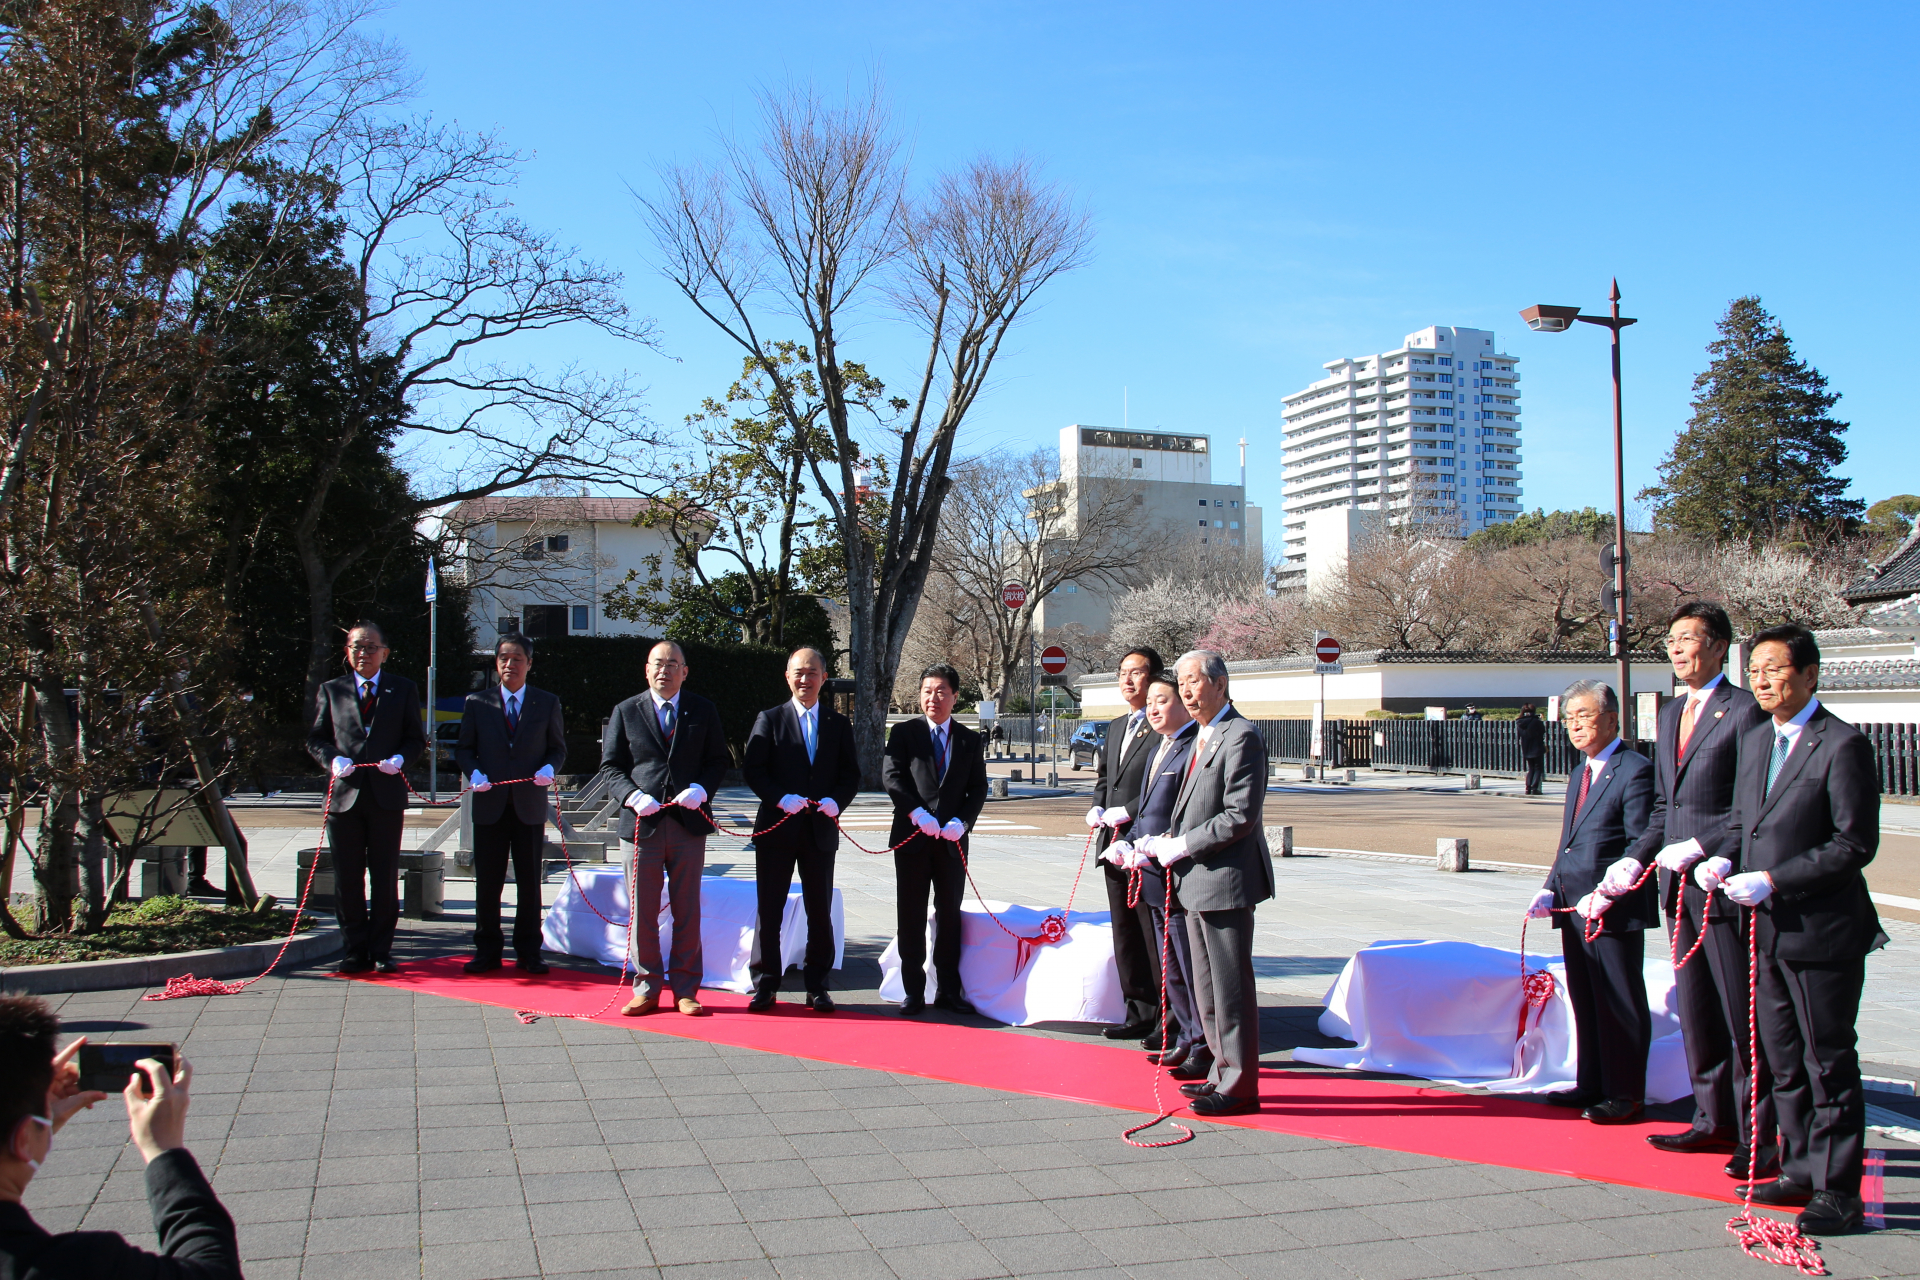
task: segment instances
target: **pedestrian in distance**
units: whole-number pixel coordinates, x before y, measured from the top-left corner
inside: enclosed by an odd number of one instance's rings
[[[690,673],[680,646],[663,641],[650,650],[646,670],[649,689],[619,703],[611,713],[603,740],[600,775],[608,780],[612,797],[633,812],[635,841],[624,858],[630,907],[629,956],[634,972],[633,998],[620,1010],[624,1016],[646,1016],[658,1010],[662,988],[671,988],[679,1013],[704,1017],[706,1010],[696,997],[703,977],[700,923],[706,837],[715,829],[710,810],[710,798],[723,781],[730,759],[718,710],[711,701],[682,689]],[[664,882],[673,920],[671,950],[663,963],[657,922]]]
[[[754,1013],[773,1010],[785,969],[781,946],[781,927],[796,867],[808,926],[803,975],[808,1007],[819,1013],[835,1012],[827,984],[835,953],[832,917],[833,874],[839,839],[838,816],[858,792],[861,772],[850,720],[820,701],[827,676],[826,660],[817,648],[803,647],[791,653],[784,672],[792,699],[758,714],[743,755],[743,779],[759,798],[754,846],[758,907],[757,954],[750,967],[755,989],[747,1007]]]
[[[403,771],[428,749],[419,690],[409,679],[382,670],[390,649],[378,624],[363,620],[348,631],[345,651],[348,673],[321,685],[307,746],[332,777],[327,828],[345,955],[337,970],[344,974],[397,971],[391,952],[399,914],[399,855],[409,791]]]
[[[1525,770],[1524,795],[1543,795],[1544,781],[1547,730],[1545,723],[1538,714],[1535,704],[1529,702],[1522,705],[1516,724],[1516,733]]]
[[[515,880],[517,899],[512,941],[518,970],[535,976],[549,972],[541,958],[543,857],[551,787],[567,753],[561,702],[555,694],[527,684],[532,668],[532,641],[513,632],[498,639],[495,650],[496,686],[467,695],[455,752],[456,763],[474,793],[470,801],[473,827],[476,917],[474,958],[463,967],[469,975],[500,970],[505,943],[501,922],[501,898],[510,859]]]
[[[1596,1124],[1627,1124],[1643,1114],[1651,1021],[1643,974],[1644,930],[1658,921],[1658,906],[1651,883],[1628,890],[1641,867],[1625,853],[1646,828],[1654,796],[1653,765],[1646,757],[1626,747],[1619,734],[1619,703],[1610,684],[1586,679],[1569,686],[1561,701],[1571,743],[1585,757],[1568,787],[1558,850],[1549,875],[1527,911],[1531,918],[1552,918],[1561,931],[1567,989],[1575,1013],[1577,1086],[1539,1099],[1553,1105],[1582,1108],[1582,1117]]]
[[[1099,858],[1117,838],[1133,836],[1141,781],[1156,738],[1145,712],[1148,682],[1163,666],[1158,652],[1145,646],[1128,650],[1119,663],[1118,686],[1129,712],[1112,720],[1096,757],[1096,777],[1086,821],[1095,835],[1095,855]],[[1102,857],[1103,874],[1112,924],[1113,952],[1124,1004],[1123,1024],[1105,1029],[1107,1039],[1146,1039],[1150,1051],[1159,1049],[1159,964],[1154,943],[1142,923],[1142,913],[1127,906],[1129,875],[1123,868]]]

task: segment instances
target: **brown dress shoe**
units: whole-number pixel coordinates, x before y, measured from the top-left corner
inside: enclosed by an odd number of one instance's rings
[[[624,1005],[620,1011],[623,1016],[643,1016],[651,1014],[657,1011],[659,1007],[659,997],[657,993],[644,996],[636,996]]]
[[[707,1011],[700,1002],[692,998],[680,998],[677,1002],[678,1011],[682,1014],[688,1016],[707,1016]]]

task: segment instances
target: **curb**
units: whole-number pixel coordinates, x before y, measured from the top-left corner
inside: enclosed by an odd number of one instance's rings
[[[263,971],[274,959],[282,940],[268,940],[254,943],[166,955],[0,968],[0,994],[52,994],[164,985],[171,978],[191,973],[196,977],[223,978]],[[283,963],[296,964],[337,954],[342,948],[342,934],[336,925],[297,934],[287,946]]]

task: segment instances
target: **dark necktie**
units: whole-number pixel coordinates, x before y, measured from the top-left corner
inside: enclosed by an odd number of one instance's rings
[[[660,722],[662,733],[667,742],[669,749],[671,749],[675,728],[676,717],[675,712],[675,704],[671,702],[662,704]]]
[[[510,695],[506,700],[506,721],[510,740],[517,732],[517,727],[519,719],[519,697]]]
[[[1594,771],[1584,761],[1581,766],[1581,776],[1575,808],[1575,816],[1579,814],[1587,800]]]
[[[945,734],[942,730],[936,728],[933,732],[933,740],[936,768],[936,780],[942,780],[947,767],[947,752]]]
[[[363,727],[371,724],[376,704],[377,687],[372,681],[362,681],[360,687],[360,708],[362,715]]]

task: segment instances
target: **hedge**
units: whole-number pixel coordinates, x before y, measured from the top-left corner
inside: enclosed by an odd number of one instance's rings
[[[568,636],[536,640],[531,684],[560,696],[571,745],[566,773],[590,773],[599,766],[600,724],[618,703],[646,689],[645,665],[649,651],[658,642],[653,638]],[[784,679],[787,652],[762,646],[682,643],[690,672],[684,689],[716,703],[737,765],[757,713],[792,697]]]

